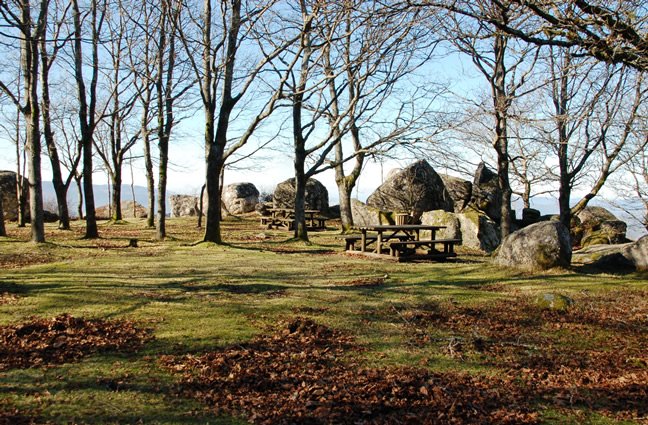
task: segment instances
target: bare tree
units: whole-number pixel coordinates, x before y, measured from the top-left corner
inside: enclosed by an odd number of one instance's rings
[[[272,39],[262,40],[257,35],[262,30],[260,22],[275,4],[275,0],[256,2],[244,2],[240,0],[229,0],[220,2],[220,9],[216,8],[211,0],[204,0],[202,17],[193,19],[200,27],[195,38],[186,28],[181,28],[182,40],[191,62],[196,78],[200,85],[200,92],[205,118],[206,188],[208,203],[203,241],[207,242],[222,243],[220,230],[221,176],[227,159],[247,143],[264,120],[270,116],[281,93],[282,81],[277,81],[269,95],[256,102],[258,109],[248,108],[252,111],[246,118],[247,126],[240,125],[241,131],[234,137],[232,122],[239,104],[252,88],[259,89],[260,74],[265,70],[268,62],[292,43],[283,41],[277,44]],[[248,63],[237,62],[244,46]],[[202,64],[195,60],[195,56],[202,57]],[[256,91],[258,97],[262,92]],[[265,40],[265,51],[262,45]]]
[[[127,44],[135,35],[129,26],[128,10],[132,5],[120,0],[112,6],[113,10],[106,22],[107,31],[112,35],[107,44],[108,55],[110,59],[110,65],[107,76],[109,97],[104,114],[106,118],[101,122],[104,128],[103,137],[94,138],[96,151],[103,161],[112,186],[111,197],[111,217],[115,222],[123,219],[121,204],[122,194],[123,166],[130,149],[134,147],[140,136],[140,130],[137,122],[133,125],[131,121],[139,94],[134,85],[134,71],[126,65]]]
[[[420,11],[396,10],[384,6],[379,2],[344,2],[339,14],[327,13],[323,24],[327,30],[338,35],[324,48],[323,59],[330,99],[330,107],[326,115],[335,139],[334,159],[327,164],[334,166],[339,195],[342,226],[343,230],[349,230],[353,224],[351,209],[351,195],[363,168],[366,156],[388,150],[398,144],[405,145],[410,138],[421,133],[422,128],[421,112],[417,113],[415,104],[424,105],[423,110],[436,99],[437,93],[416,86],[411,80],[407,82],[418,95],[412,96],[408,105],[407,93],[399,84],[429,60],[437,42],[428,28],[420,24],[424,14]],[[353,164],[348,172],[344,167],[349,161]],[[344,72],[335,72],[334,68],[342,68]]]
[[[26,149],[28,153],[28,174],[30,190],[30,213],[32,241],[39,243],[45,242],[43,209],[41,167],[40,112],[38,92],[39,64],[39,41],[45,36],[46,20],[49,4],[49,0],[41,0],[35,21],[32,15],[32,8],[29,0],[16,0],[0,3],[0,16],[16,31],[11,37],[20,41],[21,51],[21,64],[24,98],[20,99],[9,87],[4,81],[0,81],[0,88],[20,109],[25,120],[26,132]]]
[[[495,26],[474,18],[486,15],[503,22],[512,22],[519,19],[519,11],[508,1],[479,0],[468,4],[461,4],[460,12],[453,3],[448,14],[441,15],[440,25],[445,25],[449,32],[448,37],[458,50],[468,55],[480,73],[486,78],[490,91],[491,106],[489,110],[494,120],[492,128],[492,146],[495,150],[497,163],[498,184],[501,191],[501,237],[505,237],[511,232],[511,206],[512,188],[510,182],[509,126],[510,110],[516,98],[522,97],[534,88],[525,89],[525,85],[537,59],[538,49],[531,46],[518,45],[516,50],[510,44],[511,38]]]
[[[642,75],[628,67],[603,64],[591,59],[577,57],[572,50],[551,47],[548,57],[549,83],[547,87],[549,102],[549,125],[544,127],[543,139],[555,154],[558,171],[553,173],[559,184],[559,202],[561,222],[569,227],[572,216],[582,210],[600,191],[609,177],[636,154],[642,152],[646,145],[645,134],[636,131],[639,112],[644,106],[646,98],[646,89]],[[576,187],[583,187],[589,180],[589,188],[585,195],[572,206],[572,190]]]
[[[50,92],[50,73],[60,50],[64,47],[67,39],[61,37],[61,30],[69,8],[69,4],[60,11],[55,1],[52,12],[52,27],[47,29],[46,37],[39,39],[41,67],[40,80],[41,91],[43,134],[49,155],[52,172],[52,182],[56,196],[60,230],[70,230],[70,220],[67,202],[67,194],[69,182],[64,182],[61,169],[61,163],[52,125],[52,104]],[[48,44],[52,44],[51,52],[48,48]],[[48,22],[47,15],[45,25],[49,27]]]
[[[99,75],[99,53],[100,35],[102,31],[106,13],[106,0],[90,0],[88,24],[90,31],[89,39],[91,52],[90,57],[90,85],[87,89],[84,73],[86,66],[84,62],[83,44],[85,40],[82,25],[84,17],[79,4],[79,0],[72,0],[74,42],[73,49],[74,70],[78,96],[78,112],[80,137],[83,155],[83,179],[85,203],[85,213],[86,227],[85,238],[91,239],[99,237],[96,217],[93,186],[93,146],[94,134],[97,124],[97,87]]]
[[[534,44],[576,49],[606,63],[622,63],[642,71],[648,70],[648,18],[643,11],[645,3],[628,0],[607,2],[580,0],[511,0],[521,6],[533,16],[519,22],[504,22],[491,15],[482,15],[481,18],[494,24],[507,33]]]

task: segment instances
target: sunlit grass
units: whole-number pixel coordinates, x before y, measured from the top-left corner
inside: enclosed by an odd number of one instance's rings
[[[0,305],[0,324],[18,323],[32,316],[50,317],[65,313],[85,318],[131,319],[154,329],[155,340],[133,355],[98,354],[77,363],[52,367],[0,372],[0,402],[26,410],[54,423],[137,423],[236,423],[236,419],[211,417],[198,404],[174,394],[174,378],[156,366],[156,357],[166,354],[200,353],[250,339],[285,319],[302,315],[352,334],[365,350],[355,355],[368,366],[411,366],[489,374],[497,371],[467,359],[455,359],[442,353],[442,342],[421,347],[411,345],[406,321],[399,316],[399,311],[435,302],[477,305],[516,296],[532,297],[544,291],[575,294],[624,288],[645,289],[648,285],[644,275],[588,275],[566,270],[529,274],[495,268],[483,257],[461,254],[459,262],[437,263],[388,263],[344,255],[338,230],[311,233],[311,244],[291,241],[290,233],[261,229],[254,218],[226,221],[222,229],[226,245],[194,244],[202,236],[193,219],[169,219],[169,240],[156,242],[154,230],[145,228],[145,220],[100,224],[101,240],[84,240],[82,223],[75,223],[72,232],[57,231],[55,225],[47,225],[48,244],[36,245],[29,242],[28,230],[8,225],[9,238],[0,238],[0,256],[4,265],[0,273],[0,294],[6,292],[17,295],[19,301]],[[548,410],[546,418],[548,422],[579,421]],[[593,423],[612,423],[607,418],[584,414]],[[31,265],[13,264],[11,258],[32,258]],[[138,238],[138,248],[127,248],[130,238]]]

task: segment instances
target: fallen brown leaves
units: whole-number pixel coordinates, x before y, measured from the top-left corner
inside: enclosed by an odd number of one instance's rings
[[[575,306],[564,312],[539,309],[527,299],[519,297],[480,307],[463,307],[452,305],[431,305],[399,312],[411,331],[413,345],[438,344],[443,352],[451,357],[461,359],[467,357],[484,364],[507,370],[509,376],[523,380],[527,389],[545,404],[557,408],[586,408],[615,418],[645,420],[648,413],[648,293],[623,290],[595,296],[585,295],[577,297]],[[431,329],[453,335],[445,338],[435,337]]]
[[[477,377],[456,373],[432,373],[426,370],[411,368],[383,369],[366,369],[346,358],[347,352],[358,349],[348,336],[305,319],[296,319],[272,334],[260,337],[249,343],[200,356],[164,357],[161,362],[170,369],[182,375],[182,394],[200,399],[216,412],[242,416],[252,422],[265,424],[288,423],[361,423],[384,424],[419,423],[534,423],[537,417],[527,406],[523,390],[513,391],[517,384],[507,379]]]
[[[90,354],[113,350],[132,352],[140,348],[144,343],[152,338],[150,329],[138,329],[133,322],[123,320],[119,321],[89,320],[74,317],[64,314],[51,319],[35,318],[27,322],[15,325],[0,326],[0,370],[6,370],[12,368],[24,368],[49,364],[56,364],[74,361]]]

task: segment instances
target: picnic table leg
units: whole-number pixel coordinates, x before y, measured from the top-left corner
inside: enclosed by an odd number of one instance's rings
[[[383,253],[382,252],[382,232],[378,232],[377,237],[376,244],[377,244],[376,248],[376,252],[379,254]]]
[[[366,230],[362,230],[361,237],[361,245],[360,250],[361,252],[365,252],[366,250]]]

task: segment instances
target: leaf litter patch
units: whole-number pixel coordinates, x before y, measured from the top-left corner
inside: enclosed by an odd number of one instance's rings
[[[527,393],[511,378],[482,377],[453,372],[435,373],[419,368],[365,368],[350,358],[347,354],[360,350],[351,337],[304,318],[298,318],[290,322],[283,322],[275,332],[260,336],[246,344],[233,346],[199,356],[163,356],[160,363],[181,376],[179,394],[200,400],[216,413],[243,417],[250,422],[263,424],[322,423],[361,423],[384,424],[419,423],[536,423],[537,416],[527,403]]]
[[[436,345],[443,354],[460,361],[467,359],[504,370],[506,375],[519,379],[542,404],[572,412],[585,408],[613,418],[637,420],[648,424],[648,355],[648,292],[627,290],[600,294],[582,294],[576,298],[574,306],[563,312],[540,308],[527,297],[515,297],[476,307],[460,306],[449,303],[421,305],[408,309],[402,308],[397,311],[399,317],[406,325],[413,347]]]
[[[4,326],[0,326],[0,371],[15,368],[25,368],[64,363],[75,361],[91,354],[109,351],[134,352],[141,348],[143,344],[153,338],[151,329],[139,329],[134,322],[125,320],[117,320],[109,321],[105,320],[76,318],[66,313],[53,318],[35,318],[20,324]]]

